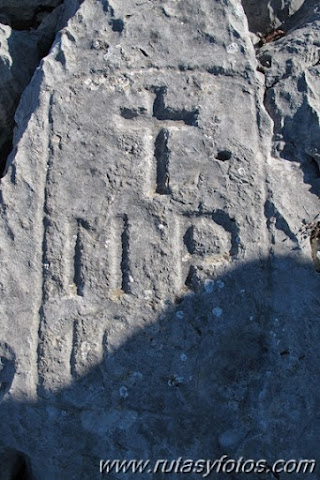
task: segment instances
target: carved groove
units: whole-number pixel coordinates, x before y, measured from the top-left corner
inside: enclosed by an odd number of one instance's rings
[[[190,126],[198,126],[198,116],[200,110],[196,109],[189,111],[185,109],[174,109],[165,105],[164,98],[167,90],[166,87],[157,87],[154,89],[156,96],[153,107],[153,116],[159,120],[166,120],[181,121]]]
[[[121,287],[124,293],[131,293],[130,282],[130,267],[129,248],[130,244],[129,233],[129,229],[128,218],[126,214],[123,217],[123,228],[121,236],[121,244],[122,250],[121,263],[122,283]]]
[[[89,224],[85,220],[81,219],[77,219],[77,229],[75,245],[74,250],[74,278],[73,280],[76,287],[77,295],[82,297],[84,294],[85,283],[84,272],[84,267],[83,269],[84,264],[83,253],[84,249],[83,240],[83,236],[82,229],[89,230]]]
[[[234,256],[238,255],[239,251],[239,247],[240,231],[235,219],[231,218],[227,213],[220,209],[215,211],[214,211],[212,215],[212,219],[219,225],[223,227],[226,231],[230,233],[231,237],[231,246],[230,255]]]
[[[193,235],[194,237],[194,226],[192,225],[193,226],[189,227],[185,234],[183,238],[185,246],[186,246],[189,253],[192,254],[194,253],[195,249],[194,240]]]
[[[75,244],[74,257],[74,284],[76,285],[77,293],[78,296],[83,296],[84,284],[84,279],[82,275],[83,250],[83,246],[80,233],[80,226],[78,223],[78,228],[76,240]]]
[[[169,152],[168,145],[169,131],[166,129],[161,129],[161,130],[156,139],[155,144],[155,156],[157,163],[157,185],[156,192],[160,194],[170,194],[169,181]]]
[[[76,359],[78,346],[79,328],[79,321],[75,320],[73,323],[72,345],[72,347],[70,359],[70,371],[73,378],[77,380],[78,376],[76,368]]]

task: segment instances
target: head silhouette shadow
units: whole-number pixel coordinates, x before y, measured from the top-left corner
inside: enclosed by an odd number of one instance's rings
[[[279,458],[317,458],[320,421],[317,411],[320,393],[316,379],[319,372],[319,356],[320,328],[317,315],[320,301],[317,295],[320,278],[311,265],[289,256],[249,262],[201,282],[195,279],[192,291],[173,302],[169,302],[158,318],[143,329],[132,333],[115,349],[106,337],[104,360],[60,392],[44,392],[38,402],[22,403],[7,395],[1,404],[1,480],[82,479],[99,479],[99,459],[150,459],[153,463],[158,459],[218,459],[224,454],[231,458],[265,458],[270,463]],[[178,472],[151,474],[110,474],[106,478],[182,478]],[[206,478],[240,479],[242,474],[212,473]],[[192,471],[187,478],[196,479],[203,477]],[[18,460],[24,474],[15,473]],[[265,480],[275,478],[272,474],[259,475]],[[257,476],[252,473],[242,477],[254,480]]]

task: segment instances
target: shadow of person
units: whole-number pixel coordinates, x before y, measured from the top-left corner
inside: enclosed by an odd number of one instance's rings
[[[170,471],[169,461],[174,459],[209,459],[213,461],[226,454],[231,459],[266,459],[269,465],[277,459],[318,459],[318,442],[320,434],[320,418],[318,412],[320,393],[318,384],[320,331],[319,318],[319,277],[311,265],[287,256],[250,262],[229,270],[222,275],[194,284],[193,290],[173,303],[169,302],[156,321],[131,334],[118,347],[106,333],[104,359],[86,374],[75,379],[74,383],[58,392],[44,392],[38,402],[20,403],[8,394],[1,405],[1,462],[8,467],[0,472],[0,480],[99,479],[99,459],[150,459],[152,467],[159,458],[168,461],[160,465],[158,473],[111,473],[104,478],[116,479],[125,478],[181,478],[181,472]],[[24,458],[24,474],[19,476],[10,473],[7,453],[13,451]],[[206,478],[242,479],[242,473],[217,473],[213,470]],[[205,472],[185,471],[190,479],[204,478]],[[265,480],[279,477],[270,473],[258,476]],[[247,473],[243,478],[256,479],[257,474]],[[289,478],[298,479],[302,475],[292,473]],[[310,473],[308,478],[316,479],[316,473]],[[160,470],[167,467],[167,474]]]

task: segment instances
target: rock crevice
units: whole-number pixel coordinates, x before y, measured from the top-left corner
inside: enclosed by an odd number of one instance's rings
[[[1,52],[0,73],[2,80],[0,96],[0,176],[5,174],[7,160],[13,148],[13,139],[15,124],[14,116],[22,94],[31,80],[36,69],[39,65],[42,58],[48,54],[53,42],[58,28],[62,2],[58,1],[46,2],[36,2],[21,6],[12,2],[0,2],[0,34]]]

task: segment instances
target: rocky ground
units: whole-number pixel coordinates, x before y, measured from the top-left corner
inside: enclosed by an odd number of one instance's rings
[[[269,464],[278,459],[319,459],[319,435],[319,278],[316,238],[311,251],[310,234],[319,217],[320,168],[319,113],[320,105],[320,7],[315,0],[220,0],[125,0],[118,2],[103,0],[27,0],[0,0],[0,159],[2,166],[0,217],[0,319],[1,480],[67,480],[99,478],[99,459],[216,459],[225,454],[232,458],[266,458]],[[263,480],[301,480],[301,473],[258,475]],[[213,474],[207,478],[256,479],[257,474]],[[164,475],[147,473],[137,477],[158,480]],[[110,475],[112,479],[135,478],[138,474]],[[320,478],[317,471],[302,476],[312,480]],[[179,479],[181,474],[171,472],[166,478]],[[194,472],[187,475],[192,480],[202,476]]]

